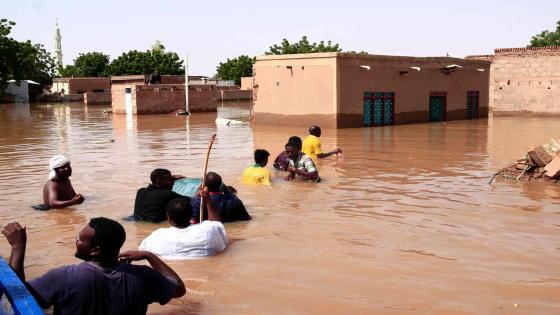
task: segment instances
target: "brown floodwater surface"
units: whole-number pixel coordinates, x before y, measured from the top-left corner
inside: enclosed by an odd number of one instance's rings
[[[150,171],[159,166],[189,177],[200,177],[210,134],[218,133],[208,169],[220,173],[228,185],[233,185],[254,219],[249,222],[225,224],[231,244],[225,252],[209,259],[169,262],[185,281],[189,294],[164,306],[150,305],[149,314],[559,314],[560,305],[560,185],[528,183],[499,179],[488,185],[491,174],[523,155],[530,146],[546,142],[552,137],[560,137],[559,118],[494,117],[472,121],[322,131],[323,150],[341,147],[344,156],[324,158],[318,162],[322,183],[283,182],[282,173],[274,171],[272,187],[242,185],[239,174],[252,163],[252,151],[257,148],[269,149],[272,161],[291,135],[307,136],[307,128],[252,125],[215,125],[216,113],[195,114],[191,116],[155,115],[132,117],[103,113],[108,107],[86,107],[80,103],[66,104],[0,105],[0,225],[16,220],[27,226],[28,238],[26,273],[30,279],[56,266],[75,263],[75,236],[91,217],[104,216],[119,220],[128,232],[124,250],[133,249],[154,229],[167,225],[126,222],[119,219],[132,212],[136,189],[148,184]],[[85,194],[85,204],[61,210],[35,211],[29,207],[42,202],[42,188],[47,178],[49,157],[62,153],[71,157],[73,170],[72,182],[77,192]],[[0,254],[7,258],[10,249],[4,237],[0,241]]]

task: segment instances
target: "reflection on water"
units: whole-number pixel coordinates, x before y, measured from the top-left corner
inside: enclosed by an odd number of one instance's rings
[[[208,141],[212,133],[218,133],[208,168],[220,173],[228,184],[235,186],[254,218],[251,222],[227,224],[226,229],[233,243],[226,252],[212,259],[170,263],[186,281],[190,294],[166,306],[152,305],[149,313],[214,314],[412,314],[555,314],[560,306],[560,270],[557,263],[560,257],[560,190],[555,186],[499,180],[492,185],[487,184],[492,173],[523,153],[527,147],[560,135],[560,126],[555,119],[493,118],[486,120],[322,131],[323,149],[342,147],[345,157],[320,160],[319,166],[323,183],[283,182],[281,173],[273,171],[275,183],[272,187],[254,187],[241,184],[240,173],[251,163],[253,149],[266,148],[274,156],[281,151],[288,137],[293,135],[306,136],[306,128],[256,125],[215,125],[216,114],[127,116],[102,113],[107,107],[85,107],[81,104],[31,105],[0,105],[0,224],[16,220],[28,226],[29,242],[26,266],[30,278],[58,265],[78,262],[73,256],[75,235],[90,218],[100,215],[118,219],[132,212],[135,193],[138,188],[148,184],[150,171],[158,166],[186,176],[200,176]],[[41,202],[41,192],[48,173],[48,159],[59,152],[71,157],[74,173],[71,179],[77,191],[85,195],[86,203],[69,209],[39,212],[28,207]],[[152,225],[121,221],[127,231],[126,249],[135,248],[152,230],[165,224]],[[9,255],[6,241],[0,241],[0,254]]]

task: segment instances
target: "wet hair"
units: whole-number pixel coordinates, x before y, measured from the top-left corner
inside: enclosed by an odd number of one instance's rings
[[[316,125],[313,125],[309,127],[309,132],[310,134],[314,134],[317,130],[318,131],[320,132],[321,128],[320,127]]]
[[[191,199],[187,197],[185,198],[176,198],[172,200],[167,204],[166,211],[169,219],[179,226],[189,226],[189,221],[192,215]]]
[[[165,169],[158,169],[160,168],[156,169],[151,172],[150,179],[152,183],[155,183],[160,180],[164,178],[163,177],[167,175],[171,175],[171,173],[169,170]]]
[[[214,172],[208,172],[206,175],[205,182],[205,186],[208,187],[208,191],[213,192],[219,192],[222,184],[222,179],[220,175]]]
[[[115,221],[104,217],[91,218],[88,225],[96,231],[91,241],[91,246],[99,246],[101,250],[101,255],[107,257],[117,256],[126,239],[126,233],[122,225]]]
[[[302,147],[302,141],[300,137],[296,136],[291,136],[288,140],[288,142],[292,142],[298,144],[299,144],[299,149],[303,148]]]
[[[295,142],[290,142],[286,143],[285,147],[289,147],[299,150],[301,150],[301,145]]]
[[[267,151],[262,149],[256,149],[254,153],[254,157],[255,163],[257,163],[259,164],[265,161],[270,155],[271,154]]]

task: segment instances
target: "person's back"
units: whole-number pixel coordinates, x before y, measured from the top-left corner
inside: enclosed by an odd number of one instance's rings
[[[208,172],[206,176],[205,186],[207,186],[209,191],[209,199],[212,201],[214,206],[221,216],[221,222],[242,221],[251,219],[251,217],[248,213],[242,201],[227,189],[221,191],[222,181],[221,176],[213,172]],[[200,212],[201,199],[199,195],[192,200],[193,219],[198,220]]]
[[[255,164],[245,169],[242,174],[242,181],[246,184],[260,184],[271,185],[271,174],[269,170],[264,167],[267,165],[268,160],[269,152],[265,150],[257,149],[259,150],[255,150],[254,156]]]
[[[167,228],[161,228],[153,232],[145,239],[140,244],[139,249],[149,251],[166,259],[186,259],[197,258],[214,255],[224,250],[227,246],[228,242],[224,226],[220,221],[219,215],[212,205],[209,206],[208,198],[203,198],[208,209],[209,219],[199,224],[190,225],[189,220],[192,215],[192,209],[189,201],[184,199],[173,199],[166,208],[168,221],[171,226]]]
[[[53,314],[145,314],[148,304],[155,302],[163,305],[169,302],[176,290],[176,286],[171,286],[167,284],[170,280],[154,272],[152,268],[146,266],[126,264],[121,264],[112,269],[104,269],[94,264],[87,262],[83,262],[77,265],[71,265],[53,269],[42,277],[29,281],[29,285],[36,291],[47,304],[55,306]]]
[[[124,228],[116,221],[101,217],[92,219],[79,233],[75,241],[76,250],[75,257],[85,261],[77,265],[70,265],[52,269],[45,274],[30,281],[26,281],[24,263],[27,240],[26,229],[16,222],[10,223],[1,230],[12,248],[9,262],[11,267],[25,285],[41,307],[46,308],[54,306],[54,314],[70,314],[74,315],[89,314],[145,314],[148,304],[155,302],[165,304],[172,298],[183,296],[186,290],[180,277],[154,254],[146,251],[133,251],[119,252],[126,238]],[[130,265],[131,261],[146,260],[150,266]]]
[[[134,217],[138,220],[144,220],[158,222],[166,219],[165,209],[169,201],[170,201],[176,198],[185,198],[185,197],[176,193],[171,190],[174,183],[174,178],[171,174],[171,172],[165,169],[157,169],[152,172],[150,176],[152,183],[148,187],[140,188],[137,192],[134,207]]]
[[[318,154],[322,153],[321,145],[321,141],[320,140],[317,136],[310,134],[303,141],[302,146],[302,150],[301,150],[304,154],[308,156],[315,162],[317,161],[317,156]]]
[[[306,137],[303,142],[301,151],[312,159],[315,164],[318,158],[324,158],[336,154],[337,156],[342,153],[341,149],[337,148],[334,150],[327,152],[323,152],[321,146],[321,142],[319,138],[321,137],[321,128],[313,124],[309,129],[309,136]]]

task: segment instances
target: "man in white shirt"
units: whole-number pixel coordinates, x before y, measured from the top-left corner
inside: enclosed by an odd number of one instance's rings
[[[165,259],[175,260],[178,259],[189,259],[205,257],[214,255],[222,251],[226,248],[228,243],[227,236],[218,211],[215,210],[209,198],[206,190],[200,190],[199,193],[202,197],[208,211],[208,219],[199,224],[190,225],[189,221],[192,215],[192,210],[190,200],[178,198],[170,201],[166,208],[168,221],[171,227],[158,229],[141,242],[139,249],[151,252]]]

